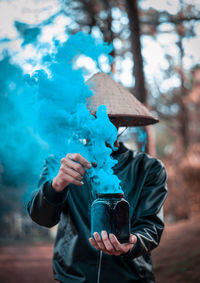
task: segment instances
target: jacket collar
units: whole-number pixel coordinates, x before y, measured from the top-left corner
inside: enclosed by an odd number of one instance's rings
[[[118,150],[117,151],[113,151],[111,155],[114,159],[118,160],[118,162],[113,168],[113,169],[118,171],[120,168],[124,167],[125,164],[130,155],[128,154],[130,154],[130,150],[124,146],[124,144],[120,142],[120,145]]]

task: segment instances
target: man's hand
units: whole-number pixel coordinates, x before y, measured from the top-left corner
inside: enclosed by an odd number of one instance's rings
[[[53,180],[52,183],[52,187],[58,192],[60,192],[67,186],[71,183],[77,186],[79,186],[83,185],[82,179],[85,174],[86,170],[92,167],[92,166],[89,161],[84,158],[84,157],[77,153],[73,154],[67,154],[65,158],[62,158],[61,163],[61,165],[59,171],[57,175]]]
[[[118,256],[126,253],[133,248],[137,241],[137,237],[131,234],[129,239],[129,243],[125,243],[121,244],[118,240],[115,235],[111,233],[108,235],[109,234],[105,231],[102,231],[101,236],[96,232],[94,234],[94,240],[92,237],[90,238],[89,239],[90,244],[97,249],[102,251],[107,254],[112,255]]]

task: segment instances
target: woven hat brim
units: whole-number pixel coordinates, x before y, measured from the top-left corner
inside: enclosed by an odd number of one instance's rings
[[[107,111],[108,115],[112,121],[116,120],[120,121],[120,126],[143,126],[157,123],[159,120],[138,100],[128,91],[122,86],[118,83],[113,80],[110,76],[104,73],[97,73],[85,83],[95,92],[95,95],[90,97],[87,102],[87,106],[91,113],[95,114],[98,107],[103,104],[107,107]]]
[[[135,116],[117,115],[119,116],[113,115],[108,115],[110,119],[113,124],[118,124],[118,126],[125,127],[145,126],[154,124],[159,122],[159,119],[153,118],[151,118],[147,116]]]

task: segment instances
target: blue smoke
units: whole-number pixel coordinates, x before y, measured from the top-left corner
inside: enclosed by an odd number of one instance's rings
[[[86,106],[86,99],[94,94],[85,83],[83,70],[73,68],[79,55],[84,55],[89,57],[98,64],[99,57],[103,54],[109,55],[112,50],[112,46],[103,42],[99,42],[90,35],[79,32],[68,39],[64,44],[60,45],[59,42],[55,42],[55,51],[42,59],[45,68],[36,71],[31,75],[26,75],[25,79],[31,86],[35,93],[32,100],[32,106],[34,117],[32,122],[34,128],[34,132],[49,146],[49,152],[55,154],[59,159],[63,157],[68,153],[73,153],[78,152],[91,162],[96,162],[98,167],[90,169],[87,176],[93,187],[94,193],[122,192],[119,179],[113,173],[112,167],[116,164],[116,160],[112,159],[110,155],[115,148],[114,146],[117,136],[117,129],[110,121],[106,112],[106,107],[102,105],[97,110],[96,116],[91,115]],[[53,178],[57,172],[52,173]],[[111,148],[107,147],[106,143],[110,145]]]
[[[5,186],[22,188],[25,184],[34,185],[42,168],[41,164],[47,152],[47,144],[44,143],[38,135],[34,133],[33,126],[34,117],[33,112],[31,112],[32,99],[34,95],[33,89],[27,86],[24,81],[22,69],[18,66],[11,63],[11,60],[8,54],[4,54],[4,58],[0,62],[0,111],[1,115],[0,124],[0,156],[1,178],[0,186],[1,190],[5,190]]]

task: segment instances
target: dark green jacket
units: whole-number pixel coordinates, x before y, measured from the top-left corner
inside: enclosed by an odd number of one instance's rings
[[[100,280],[101,283],[155,282],[154,281],[150,251],[158,246],[164,227],[162,206],[167,194],[166,183],[166,172],[161,162],[154,158],[152,158],[146,154],[128,150],[121,144],[119,151],[114,153],[113,157],[118,159],[118,164],[114,167],[114,171],[121,181],[121,185],[124,191],[124,196],[130,204],[131,228],[131,232],[137,236],[138,240],[135,246],[128,254],[121,256],[111,256],[103,253]],[[92,247],[88,240],[90,236],[90,207],[93,200],[91,192],[91,185],[84,179],[84,186],[77,187],[70,184],[62,193],[55,192],[51,186],[51,172],[57,160],[53,157],[49,157],[46,161],[42,175],[39,184],[39,190],[33,193],[32,197],[28,205],[28,211],[32,219],[41,226],[51,227],[59,223],[55,245],[53,259],[54,278],[60,281],[70,283],[80,282],[95,283],[97,280],[97,276],[99,261],[99,251]]]

